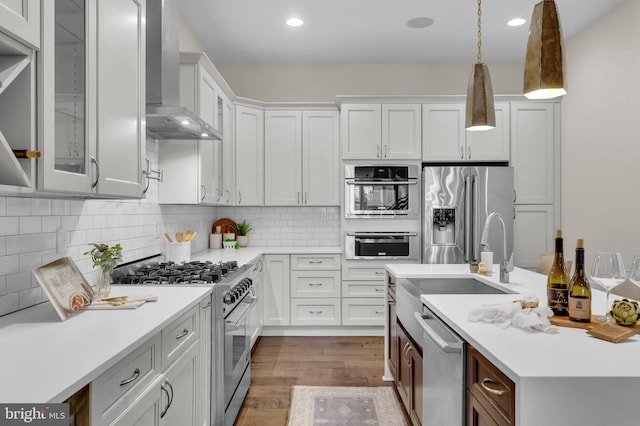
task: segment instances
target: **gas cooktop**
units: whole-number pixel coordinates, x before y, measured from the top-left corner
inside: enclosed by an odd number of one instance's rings
[[[112,275],[113,284],[184,285],[208,285],[215,284],[238,269],[237,261],[231,261],[218,263],[197,261],[178,263],[167,261],[154,261],[155,258],[150,258],[143,261],[132,262],[115,269]]]

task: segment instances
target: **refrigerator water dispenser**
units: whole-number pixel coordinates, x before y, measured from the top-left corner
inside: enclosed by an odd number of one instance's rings
[[[449,207],[445,208],[441,207],[434,207],[432,211],[433,222],[432,225],[433,245],[456,245],[455,230],[456,213],[454,207]]]

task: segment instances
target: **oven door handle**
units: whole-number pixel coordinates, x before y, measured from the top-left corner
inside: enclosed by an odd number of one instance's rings
[[[417,180],[413,179],[409,180],[381,181],[364,181],[360,180],[346,179],[345,182],[348,185],[382,185],[386,186],[393,185],[417,185]]]
[[[388,233],[380,232],[370,232],[362,233],[364,232],[356,233],[347,232],[346,235],[349,236],[361,238],[365,238],[369,237],[370,238],[381,237],[394,236],[398,237],[411,236],[417,236],[417,232],[386,232]]]
[[[246,303],[244,300],[236,306],[236,307],[225,320],[225,328],[232,326],[237,326],[239,322],[243,319],[257,301],[257,298],[253,297],[247,297],[248,301]]]

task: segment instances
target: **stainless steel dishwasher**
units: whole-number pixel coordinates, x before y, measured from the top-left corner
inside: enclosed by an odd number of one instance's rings
[[[465,366],[466,342],[453,331],[430,310],[424,305],[422,313],[418,312],[414,314],[422,330],[423,366],[423,426],[459,425],[463,426],[465,421]]]

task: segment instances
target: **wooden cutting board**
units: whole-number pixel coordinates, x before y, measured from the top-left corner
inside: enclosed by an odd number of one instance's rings
[[[567,317],[563,317],[553,316],[548,318],[553,325],[564,327],[586,329],[589,334],[595,337],[615,343],[619,342],[635,335],[640,332],[640,325],[638,324],[630,327],[628,326],[623,326],[613,323],[602,323],[596,319],[601,315],[592,315],[591,322],[589,323],[584,323],[572,321]]]
[[[236,223],[232,220],[228,218],[224,218],[217,220],[213,225],[212,229],[212,233],[216,232],[217,225],[221,227],[221,233],[231,233],[235,234],[236,232],[236,228],[235,230]]]

